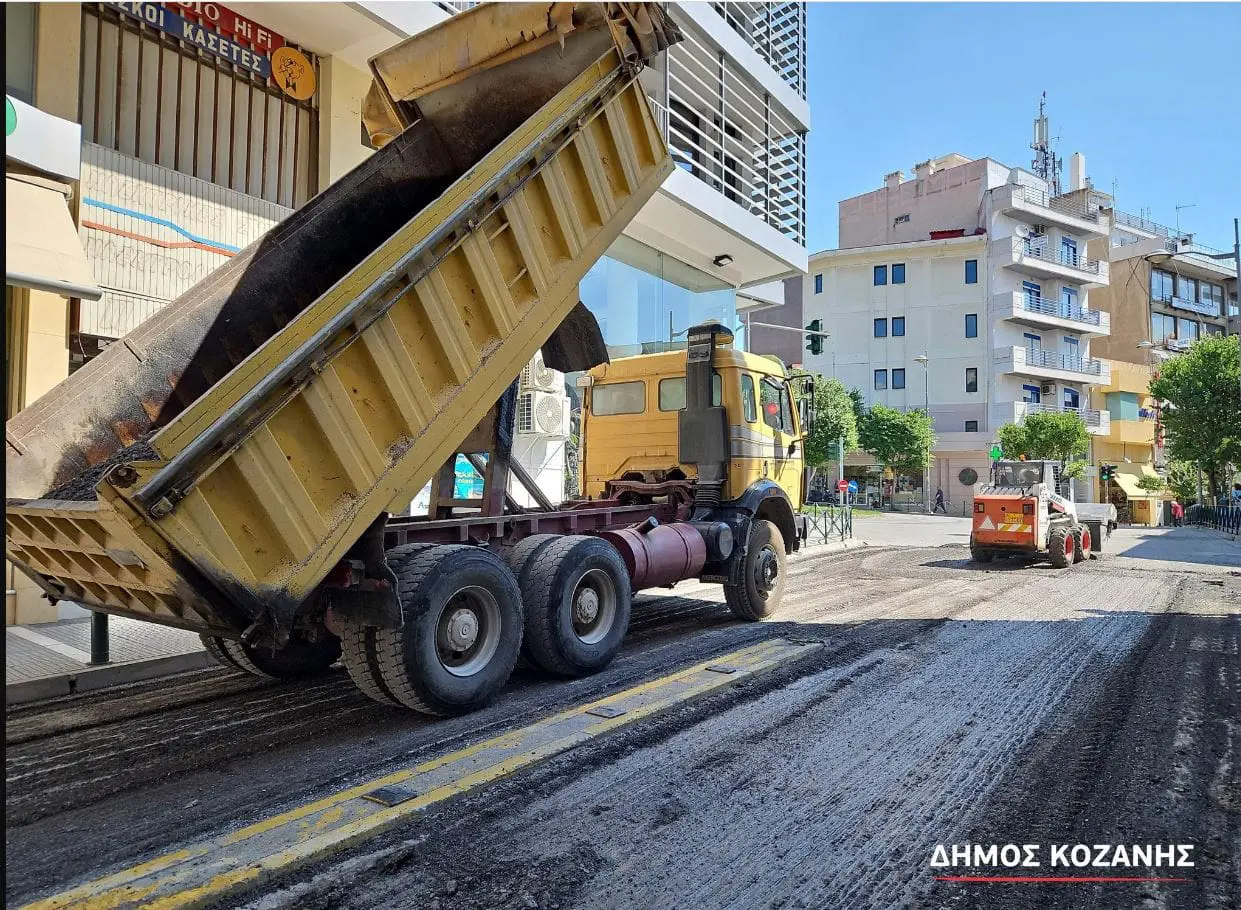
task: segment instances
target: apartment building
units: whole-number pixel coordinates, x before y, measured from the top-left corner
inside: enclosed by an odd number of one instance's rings
[[[1106,410],[1111,416],[1110,431],[1096,440],[1095,460],[1117,464],[1117,483],[1097,491],[1140,524],[1157,524],[1159,499],[1136,485],[1141,476],[1157,476],[1166,468],[1159,405],[1149,394],[1149,383],[1163,361],[1184,351],[1200,337],[1225,334],[1237,317],[1237,274],[1231,254],[1196,244],[1192,236],[1117,210],[1110,238],[1092,240],[1091,255],[1107,256],[1111,263],[1111,284],[1095,291],[1094,304],[1110,313],[1114,329],[1110,336],[1095,340],[1094,352],[1112,363],[1112,383],[1095,387],[1094,407]]]
[[[373,152],[360,120],[372,55],[475,4],[467,2],[233,3],[106,3],[6,3],[6,91],[12,123],[6,143],[6,179],[23,178],[8,202],[8,222],[29,217],[13,200],[39,194],[41,265],[6,273],[9,412],[23,407],[184,292]],[[805,270],[806,21],[804,7],[795,3],[677,3],[669,8],[686,37],[640,77],[679,167],[580,286],[582,299],[596,314],[614,354],[634,353],[654,345],[683,344],[686,327],[709,317],[740,328],[741,313],[783,302],[782,277]],[[561,498],[570,421],[563,381],[536,363],[527,372],[515,451],[551,498]],[[55,619],[24,580],[9,572],[7,601],[9,622]],[[13,229],[6,240],[6,260],[18,262]],[[31,283],[32,268],[48,280]]]
[[[839,249],[811,255],[803,290],[804,318],[821,318],[830,336],[821,355],[807,355],[806,366],[861,390],[867,402],[904,409],[928,407],[937,437],[933,465],[926,478],[896,478],[895,490],[912,506],[939,487],[954,505],[970,501],[974,482],[988,472],[988,451],[999,427],[1041,410],[1079,412],[1094,436],[1109,433],[1111,413],[1089,407],[1091,388],[1111,383],[1110,367],[1092,352],[1092,342],[1111,333],[1109,314],[1092,305],[1091,293],[1109,283],[1109,262],[1088,256],[1087,244],[1110,234],[1110,199],[1088,188],[1082,156],[1073,157],[1069,191],[1055,194],[1049,181],[1025,169],[954,154],[918,163],[911,178],[894,171],[880,189],[839,202]]]

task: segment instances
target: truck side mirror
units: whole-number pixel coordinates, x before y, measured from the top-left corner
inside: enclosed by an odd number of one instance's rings
[[[787,450],[787,455],[790,459],[795,453],[798,441],[794,440],[789,443]]]

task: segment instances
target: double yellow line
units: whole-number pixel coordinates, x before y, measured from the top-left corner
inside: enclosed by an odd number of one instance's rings
[[[27,905],[26,910],[59,910],[63,908],[191,908],[217,902],[382,833],[431,805],[534,765],[609,732],[800,657],[820,645],[775,638],[643,684],[433,760],[386,775],[230,833],[221,835]]]

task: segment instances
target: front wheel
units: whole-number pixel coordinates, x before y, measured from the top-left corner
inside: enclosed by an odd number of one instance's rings
[[[387,693],[406,707],[431,715],[454,715],[480,709],[502,689],[515,665],[522,640],[523,617],[520,593],[515,576],[498,556],[479,546],[441,546],[388,558],[396,577],[405,626],[400,629],[377,629],[372,632],[374,652]]]
[[[989,563],[993,561],[995,555],[992,551],[976,547],[971,539],[970,550],[972,560],[979,563]]]
[[[1076,547],[1076,537],[1069,525],[1061,523],[1052,528],[1049,532],[1048,540],[1049,558],[1051,563],[1054,567],[1061,568],[1067,567],[1075,561]]]
[[[751,523],[742,569],[742,577],[739,583],[724,585],[727,604],[733,614],[742,619],[756,621],[772,616],[779,606],[784,591],[787,559],[783,538],[778,528],[767,520],[757,519]]]

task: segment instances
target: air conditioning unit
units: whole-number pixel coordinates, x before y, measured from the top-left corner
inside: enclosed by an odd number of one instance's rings
[[[517,400],[515,427],[517,433],[524,435],[534,435],[548,437],[567,437],[569,430],[569,402],[562,394],[550,392],[531,391],[520,394]]]
[[[1041,387],[1041,394],[1046,395],[1050,395],[1054,394],[1055,388],[1054,384],[1048,383],[1044,383]]]
[[[538,353],[523,369],[520,376],[520,391],[542,391],[557,392],[563,389],[563,375],[557,371],[545,365],[542,358],[542,354]]]

